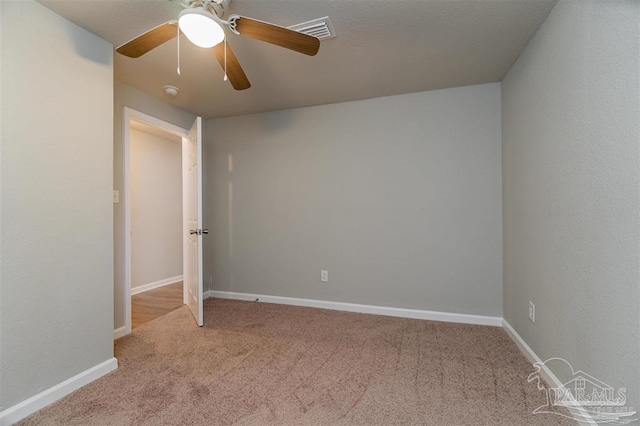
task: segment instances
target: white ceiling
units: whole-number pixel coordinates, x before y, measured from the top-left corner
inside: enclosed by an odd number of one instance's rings
[[[176,73],[176,39],[170,41],[138,59],[131,59],[115,53],[115,78],[179,107],[207,118],[227,116],[363,99],[398,94],[500,81],[558,0],[233,0],[228,11],[283,26],[287,26],[329,15],[338,38],[322,41],[318,55],[310,57],[255,40],[228,33],[228,39],[252,84],[249,90],[235,91],[223,78],[223,72],[211,51],[192,46],[183,36],[181,40],[181,76]],[[167,0],[38,0],[50,9],[117,46],[162,23],[176,19],[182,7],[175,2]],[[163,93],[165,84],[181,88],[175,99]]]

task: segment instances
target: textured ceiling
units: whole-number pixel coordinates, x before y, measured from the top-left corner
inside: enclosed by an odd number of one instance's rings
[[[223,72],[211,51],[193,46],[182,36],[181,41],[181,76],[176,73],[176,40],[170,41],[138,59],[131,59],[115,53],[115,78],[184,109],[207,118],[227,116],[372,98],[382,96],[500,81],[558,0],[233,0],[228,12],[287,26],[325,16],[330,17],[338,38],[322,41],[318,56],[310,57],[255,40],[244,38],[228,32],[228,39],[252,84],[249,90],[235,91],[223,78]],[[118,46],[151,28],[169,20],[175,20],[182,9],[177,3],[167,0],[38,0],[57,13]],[[162,93],[165,84],[180,87],[180,93],[174,98]]]

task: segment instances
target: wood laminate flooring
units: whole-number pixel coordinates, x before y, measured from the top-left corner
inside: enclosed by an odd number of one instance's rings
[[[131,312],[132,318],[132,328],[135,328],[143,324],[168,313],[183,306],[183,283],[180,282],[148,291],[132,296],[131,300],[132,304]]]

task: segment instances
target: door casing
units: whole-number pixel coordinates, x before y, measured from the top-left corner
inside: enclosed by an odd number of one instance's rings
[[[131,315],[131,186],[131,171],[130,150],[131,120],[135,120],[161,129],[171,134],[179,136],[183,138],[183,144],[189,130],[185,129],[152,116],[128,107],[124,107],[123,116],[123,167],[124,175],[120,200],[123,204],[124,214],[124,277],[125,335],[131,333],[132,328]],[[185,301],[184,296],[185,292],[183,283],[183,304]],[[184,180],[184,175],[185,171],[183,166],[182,174]]]

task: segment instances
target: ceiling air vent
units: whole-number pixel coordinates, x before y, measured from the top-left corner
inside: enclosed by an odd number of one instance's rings
[[[303,33],[309,35],[316,37],[321,40],[333,38],[337,37],[331,23],[329,17],[323,17],[306,22],[298,24],[288,27],[289,29]]]

